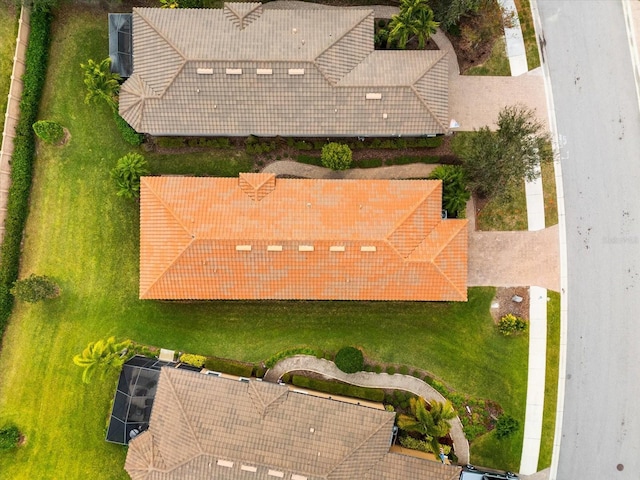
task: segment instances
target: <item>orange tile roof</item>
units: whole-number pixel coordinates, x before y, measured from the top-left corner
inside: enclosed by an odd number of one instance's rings
[[[441,182],[425,180],[320,180],[278,179],[272,174],[241,174],[239,178],[142,177],[141,185],[140,299],[280,299],[465,301],[467,297],[467,220],[441,219]]]

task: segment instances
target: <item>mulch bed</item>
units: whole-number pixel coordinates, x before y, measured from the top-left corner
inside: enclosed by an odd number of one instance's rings
[[[496,291],[496,295],[492,301],[492,306],[490,310],[493,320],[497,324],[502,317],[510,313],[529,321],[529,306],[530,302],[529,287],[498,287]],[[513,296],[518,296],[522,298],[522,302],[519,303],[512,300]],[[492,308],[496,303],[498,308]]]

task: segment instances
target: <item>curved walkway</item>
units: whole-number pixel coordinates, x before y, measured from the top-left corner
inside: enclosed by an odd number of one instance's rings
[[[352,374],[345,373],[338,369],[333,362],[327,360],[305,355],[297,355],[282,360],[266,372],[263,380],[277,382],[284,374],[293,371],[308,371],[316,373],[357,386],[364,387],[400,390],[407,391],[422,397],[429,402],[433,401],[446,402],[445,398],[431,386],[419,379],[411,376],[398,374],[390,375],[386,373],[359,372]],[[463,432],[461,420],[457,417],[451,421],[451,428],[450,435],[454,443],[455,452],[458,458],[458,463],[463,464],[469,463],[469,444]]]
[[[287,175],[305,178],[324,179],[395,179],[426,178],[439,164],[424,164],[420,163],[405,165],[401,165],[363,169],[352,169],[336,171],[323,167],[305,164],[289,160],[282,160],[273,162],[265,167],[261,172],[268,173],[273,173],[277,175]]]

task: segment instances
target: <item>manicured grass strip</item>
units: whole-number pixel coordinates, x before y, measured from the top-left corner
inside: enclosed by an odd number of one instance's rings
[[[337,381],[316,379],[297,375],[293,375],[290,380],[292,384],[296,386],[330,394],[356,398],[377,402],[382,402],[385,397],[384,389],[370,388],[356,386]]]
[[[464,75],[485,76],[511,76],[510,64],[506,52],[506,48],[504,35],[496,40],[489,58],[482,64],[471,68],[466,71]]]
[[[531,70],[540,66],[540,58],[538,49],[530,4],[529,0],[514,0],[516,7],[525,45],[526,56],[527,58],[528,70]]]
[[[547,227],[558,224],[557,196],[556,189],[555,172],[553,163],[546,163],[541,166],[543,188],[543,192],[545,215],[545,226]]]
[[[8,100],[8,94],[10,86],[11,76],[13,65],[13,58],[15,51],[18,24],[15,4],[10,0],[0,0],[0,133],[4,126],[5,113]]]
[[[35,140],[32,125],[37,119],[38,108],[46,74],[51,16],[47,12],[35,11],[31,14],[31,27],[28,46],[26,52],[26,68],[23,77],[23,91],[20,107],[21,115],[16,127],[16,136],[14,140],[14,152],[12,158],[11,185],[9,189],[4,239],[0,253],[0,333],[3,332],[13,306],[13,296],[9,293],[13,283],[17,278],[21,252],[20,249],[23,231],[28,211],[29,194],[31,186],[33,157],[35,152]]]
[[[538,471],[550,466],[551,462],[555,429],[558,383],[559,361],[560,329],[560,293],[548,291],[548,295],[550,300],[547,304],[547,347],[546,366],[545,395],[543,415],[543,423],[540,455],[538,465]]]

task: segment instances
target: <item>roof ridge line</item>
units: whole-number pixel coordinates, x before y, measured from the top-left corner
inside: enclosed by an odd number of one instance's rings
[[[415,82],[409,87],[414,94],[418,100],[425,108],[440,127],[446,132],[450,128],[444,124],[442,122],[438,116],[434,113],[430,107],[415,88]],[[424,74],[428,73],[428,71]]]
[[[179,50],[175,44],[168,39],[166,35],[161,32],[150,22],[149,18],[141,13],[142,10],[159,10],[155,8],[135,8],[133,13],[137,13],[153,31],[155,31],[167,44],[170,47],[181,57],[186,60],[185,54]]]
[[[384,238],[384,240],[389,241],[389,237],[395,233],[408,219],[424,202],[428,200],[433,193],[433,190],[438,187],[434,187],[432,190],[424,194],[416,205],[410,210],[394,225],[392,229]],[[436,182],[438,180],[431,180]]]
[[[361,10],[366,11],[368,13],[350,28],[342,35],[316,56],[312,61],[318,68],[322,73],[322,69],[317,65],[316,61],[322,56],[329,50],[336,45],[365,21],[370,16],[374,16],[374,10],[370,8]],[[329,83],[333,86],[337,86],[338,81]],[[373,45],[373,36],[370,41]],[[350,71],[351,71],[356,67],[354,66]],[[362,62],[358,62],[357,66]],[[346,74],[341,77],[343,79]],[[358,9],[351,9],[354,10],[360,10]],[[375,45],[374,48],[375,51]]]
[[[178,407],[182,413],[183,417],[191,432],[200,453],[190,458],[192,460],[198,456],[206,453],[203,449],[199,439],[194,429],[189,420],[185,410],[182,403],[179,398],[176,390],[171,379],[171,374],[167,375],[165,373],[164,377],[170,381],[168,382]],[[166,371],[171,371],[170,367]]]
[[[447,283],[463,298],[466,298],[466,292],[461,291],[447,275],[442,271],[438,265],[436,265],[434,261],[429,262],[432,264],[434,268]]]
[[[432,262],[438,257],[449,244],[452,239],[461,232],[459,228],[448,240],[447,242],[442,244],[433,255],[429,261]],[[435,230],[447,220],[442,220],[439,224],[435,226],[432,230],[416,247],[408,256],[408,257],[429,237],[431,233]],[[460,227],[465,229],[466,224]],[[464,220],[462,219],[451,219],[454,220]],[[417,260],[407,260],[410,261],[419,261]]]
[[[145,291],[146,294],[165,274],[195,241],[195,236],[178,217],[175,213],[157,193],[154,189],[150,187],[146,181],[146,177],[140,177],[141,185],[144,181],[148,188],[148,191],[154,195],[154,196],[171,216],[175,219],[176,223],[181,226],[186,233],[191,236],[191,240],[186,244],[183,250],[179,252],[176,256],[153,282],[149,286]],[[142,297],[142,292],[140,292],[140,296]]]
[[[373,436],[379,433],[382,428],[386,427],[390,423],[395,423],[395,417],[393,417],[383,422],[368,436],[357,446],[350,451],[334,468],[329,471],[326,478],[330,478],[332,473],[340,467],[349,458],[356,452],[366,445]],[[388,453],[388,449],[381,457],[381,458]],[[378,460],[377,464],[381,460]]]

